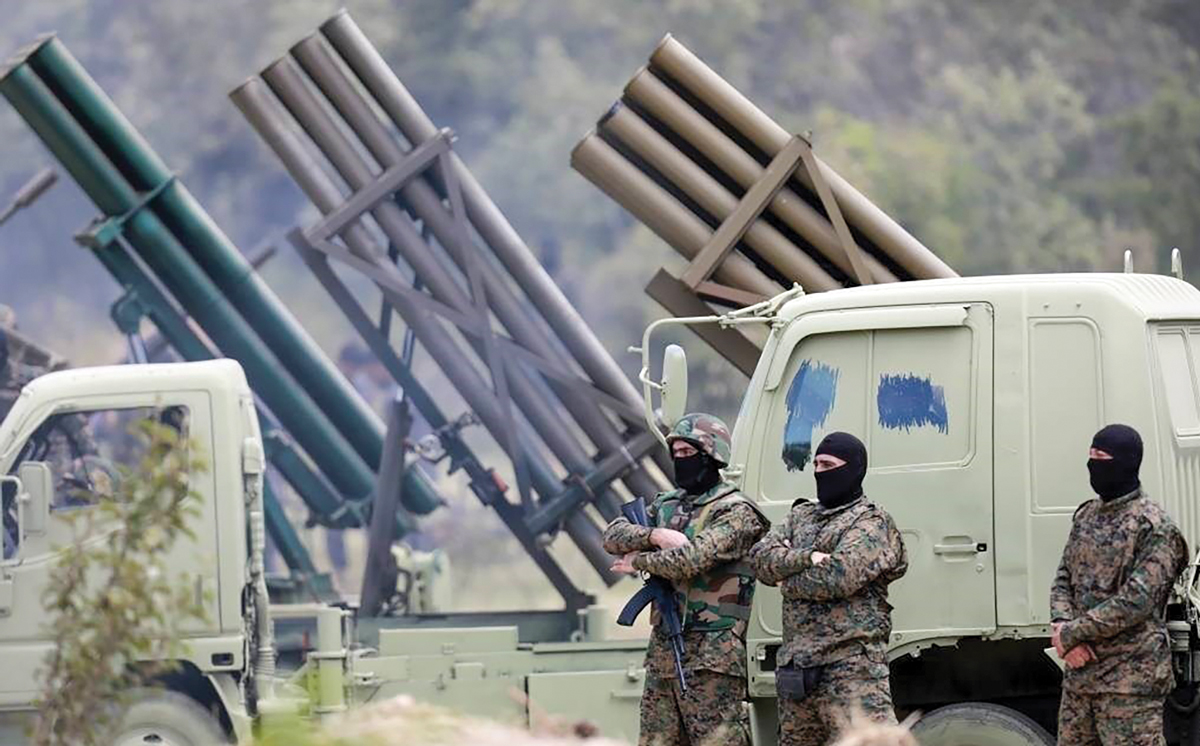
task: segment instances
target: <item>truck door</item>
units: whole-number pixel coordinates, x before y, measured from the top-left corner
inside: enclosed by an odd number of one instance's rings
[[[985,303],[817,313],[798,317],[780,335],[763,383],[764,389],[754,426],[754,442],[762,444],[757,464],[747,464],[746,489],[757,493],[773,521],[782,519],[796,498],[815,498],[812,453],[826,433],[841,429],[862,438],[869,451],[870,467],[864,486],[868,497],[891,513],[903,534],[910,562],[907,576],[891,587],[895,646],[923,638],[964,636],[995,628],[992,498],[992,314]],[[777,591],[764,592],[751,634],[779,635],[781,618]]]
[[[85,493],[101,500],[120,499],[124,471],[137,470],[146,454],[137,432],[138,422],[149,419],[177,428],[185,438],[212,453],[210,417],[206,393],[180,393],[166,405],[161,395],[105,396],[104,403],[91,406],[75,401],[68,409],[50,412],[28,427],[14,456],[3,472],[14,476],[23,462],[36,461],[49,465],[55,490],[45,528],[31,532],[13,509],[10,490],[5,491],[4,528],[4,557],[0,564],[0,573],[8,587],[2,599],[8,607],[0,610],[0,657],[5,663],[5,675],[0,677],[0,707],[27,705],[36,689],[36,670],[50,646],[41,596],[63,548],[77,540],[76,532],[86,529],[87,521],[73,523],[70,518],[95,507],[84,497]],[[210,593],[216,586],[215,537],[200,527],[215,524],[214,492],[211,473],[191,474],[191,488],[202,497],[196,538],[171,548],[167,564],[190,573],[199,593]],[[94,526],[88,542],[104,542],[118,526]],[[215,595],[209,601],[208,615],[215,622],[217,615]]]

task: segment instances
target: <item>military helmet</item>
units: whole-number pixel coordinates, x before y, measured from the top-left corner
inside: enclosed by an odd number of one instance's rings
[[[669,446],[674,440],[684,440],[708,455],[723,466],[727,466],[731,458],[731,437],[729,429],[722,420],[712,415],[703,413],[692,413],[686,415],[677,422],[666,439]]]

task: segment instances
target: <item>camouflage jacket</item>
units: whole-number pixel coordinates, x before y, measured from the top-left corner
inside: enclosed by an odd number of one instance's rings
[[[886,660],[886,649],[891,630],[891,606],[887,600],[887,585],[903,576],[907,569],[907,555],[901,536],[890,515],[863,497],[843,506],[828,510],[809,500],[797,500],[784,522],[776,525],[753,549],[749,558],[759,580],[769,585],[781,584],[783,599],[783,644],[777,655],[777,665],[819,666],[865,653],[877,660]],[[831,555],[817,566],[810,559],[814,550]]]
[[[1068,650],[1082,643],[1090,644],[1098,659],[1078,669],[1067,669],[1063,688],[1084,693],[1114,693],[1163,696],[1173,687],[1168,635],[1163,617],[1171,588],[1187,564],[1188,550],[1182,534],[1162,507],[1145,497],[1140,490],[1107,503],[1095,498],[1078,508],[1051,592],[1051,620],[1063,623],[1060,640]]]
[[[656,550],[650,542],[651,529],[633,525],[622,516],[613,521],[604,533],[605,549],[615,555],[638,552],[633,562],[635,569],[671,580],[678,592],[684,613],[685,670],[707,670],[741,676],[747,674],[744,640],[755,584],[744,556],[770,525],[766,518],[729,483],[721,483],[703,495],[692,496],[680,490],[659,494],[646,511],[653,525],[681,531],[691,538],[689,545],[669,550]],[[660,631],[656,614],[645,667],[658,676],[674,676],[674,662],[667,639]],[[695,528],[703,513],[703,524],[697,533]]]

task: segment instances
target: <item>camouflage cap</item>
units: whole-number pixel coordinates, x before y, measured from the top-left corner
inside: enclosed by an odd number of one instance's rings
[[[704,413],[692,413],[686,415],[677,422],[666,439],[669,444],[675,440],[683,440],[689,442],[724,466],[729,464],[731,456],[731,436],[728,427],[720,418]]]

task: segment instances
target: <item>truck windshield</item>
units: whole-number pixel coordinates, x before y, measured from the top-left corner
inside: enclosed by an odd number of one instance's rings
[[[62,412],[51,415],[34,432],[23,445],[8,473],[16,476],[21,465],[27,462],[44,462],[50,467],[53,478],[54,494],[50,506],[52,511],[87,507],[99,499],[118,498],[121,480],[125,474],[140,467],[146,455],[145,441],[140,432],[140,424],[148,421],[166,425],[186,439],[188,414],[186,407],[173,406],[164,408],[143,407]],[[19,539],[14,485],[5,483],[3,495],[4,552],[6,559],[15,552]]]

